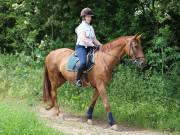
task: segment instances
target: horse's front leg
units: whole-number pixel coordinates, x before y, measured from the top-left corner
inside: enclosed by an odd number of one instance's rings
[[[99,93],[97,89],[95,88],[91,102],[90,106],[87,112],[87,116],[88,120],[87,122],[88,124],[92,124],[92,116],[94,108],[94,107],[99,96]]]
[[[118,128],[116,124],[115,125],[115,120],[114,119],[111,111],[110,110],[110,105],[107,98],[106,90],[105,83],[102,81],[101,80],[98,84],[97,88],[100,96],[101,96],[105,109],[107,113],[108,118],[108,122],[112,129],[114,130],[118,130]]]

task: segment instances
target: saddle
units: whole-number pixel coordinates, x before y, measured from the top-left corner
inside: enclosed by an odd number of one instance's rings
[[[77,72],[79,67],[79,63],[80,63],[78,56],[77,57],[76,52],[73,53],[73,54],[69,56],[68,61],[66,66],[66,70],[70,71],[71,72]],[[95,62],[94,61],[94,52],[96,51],[92,50],[94,51],[90,51],[87,55],[87,63],[86,67],[87,67],[85,71],[83,72],[85,73],[91,70]]]

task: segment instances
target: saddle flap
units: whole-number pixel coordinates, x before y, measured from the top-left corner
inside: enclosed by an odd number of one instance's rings
[[[68,61],[66,67],[66,68],[68,71],[77,72],[78,70],[79,63],[78,65],[79,61],[79,59],[76,54],[76,52],[73,53],[73,54],[69,56]],[[86,73],[88,71],[93,67],[94,63],[94,51],[93,51],[89,53],[88,52],[87,59],[87,66]]]

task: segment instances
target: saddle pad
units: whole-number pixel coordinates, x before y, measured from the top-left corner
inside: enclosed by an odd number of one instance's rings
[[[74,52],[73,54],[69,56],[68,61],[66,67],[67,70],[73,72],[77,72],[79,64],[79,59],[75,54]],[[88,53],[87,62],[87,68],[85,72],[89,71],[93,66],[94,64],[94,53],[90,53],[89,55]]]
[[[74,55],[73,53],[71,56],[70,54],[67,64],[66,69],[69,71],[74,71],[74,72],[78,70],[76,68],[75,70],[76,64],[79,60],[79,58],[75,56]]]

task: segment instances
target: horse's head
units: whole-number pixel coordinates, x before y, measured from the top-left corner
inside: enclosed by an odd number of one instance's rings
[[[141,68],[141,69],[145,67],[146,64],[143,51],[141,44],[140,38],[141,40],[141,35],[135,34],[137,35],[128,38],[127,41],[126,45],[125,46],[125,52],[132,60],[132,62],[140,68]]]

